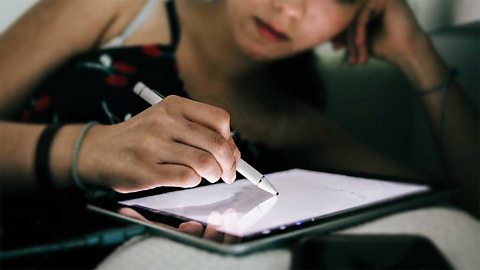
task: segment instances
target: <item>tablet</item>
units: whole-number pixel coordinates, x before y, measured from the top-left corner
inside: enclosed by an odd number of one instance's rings
[[[454,190],[451,186],[392,181],[388,179],[378,179],[296,169],[266,175],[279,192],[280,196],[273,196],[260,189],[245,179],[240,179],[231,184],[220,183],[188,189],[171,189],[161,188],[151,191],[132,194],[117,194],[111,198],[92,200],[87,208],[100,213],[143,224],[153,229],[152,231],[170,238],[213,251],[230,254],[240,254],[274,245],[307,233],[324,233],[343,228],[406,208],[413,207],[450,194]]]

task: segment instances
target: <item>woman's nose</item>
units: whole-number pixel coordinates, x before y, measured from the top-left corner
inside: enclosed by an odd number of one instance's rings
[[[309,1],[307,0],[272,0],[272,2],[274,9],[284,13],[290,18],[293,19],[299,19],[304,15],[306,7],[306,1]]]

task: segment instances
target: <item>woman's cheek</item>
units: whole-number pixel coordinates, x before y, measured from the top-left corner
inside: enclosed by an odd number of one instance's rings
[[[302,49],[308,49],[319,45],[331,39],[334,34],[334,30],[331,28],[318,25],[316,26],[310,25],[298,35],[298,39],[297,43],[295,47]]]

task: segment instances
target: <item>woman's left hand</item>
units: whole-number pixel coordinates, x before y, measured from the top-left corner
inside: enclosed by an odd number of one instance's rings
[[[366,63],[371,55],[384,59],[398,65],[413,49],[419,40],[426,39],[426,35],[419,25],[413,13],[405,0],[367,0],[363,5],[356,18],[344,34],[345,39],[343,43],[347,46],[348,54],[348,62],[351,64]]]

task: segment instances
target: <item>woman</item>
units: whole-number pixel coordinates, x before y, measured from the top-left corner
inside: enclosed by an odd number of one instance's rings
[[[285,66],[308,57],[308,50],[333,38],[336,47],[347,46],[350,64],[365,63],[371,55],[390,61],[402,71],[421,95],[421,100],[436,136],[449,178],[470,187],[464,205],[476,205],[475,187],[478,183],[478,125],[478,115],[464,97],[458,85],[451,80],[447,68],[418,24],[406,3],[401,0],[389,1],[331,0],[319,1],[297,0],[193,1],[183,0],[171,1],[164,5],[153,1],[42,1],[1,36],[0,63],[2,78],[0,109],[1,119],[18,121],[1,123],[1,153],[2,189],[9,191],[33,189],[38,186],[68,187],[75,183],[80,186],[105,186],[120,192],[130,192],[161,186],[189,187],[197,185],[202,177],[213,183],[221,178],[228,183],[234,182],[236,161],[240,158],[240,151],[229,133],[232,126],[247,142],[243,154],[255,143],[266,151],[252,150],[261,164],[273,157],[289,166],[336,169],[406,176],[416,175],[412,171],[356,142],[323,113],[318,102],[307,102],[318,83],[310,78],[301,78],[293,84],[305,92],[279,82]],[[151,108],[132,93],[131,88],[136,81],[141,81],[165,95],[174,94]],[[72,124],[44,126],[56,120],[66,123],[100,121],[97,125]],[[441,120],[442,110],[448,111],[445,120]],[[449,93],[444,106],[442,96]],[[41,124],[18,123],[22,120]]]

